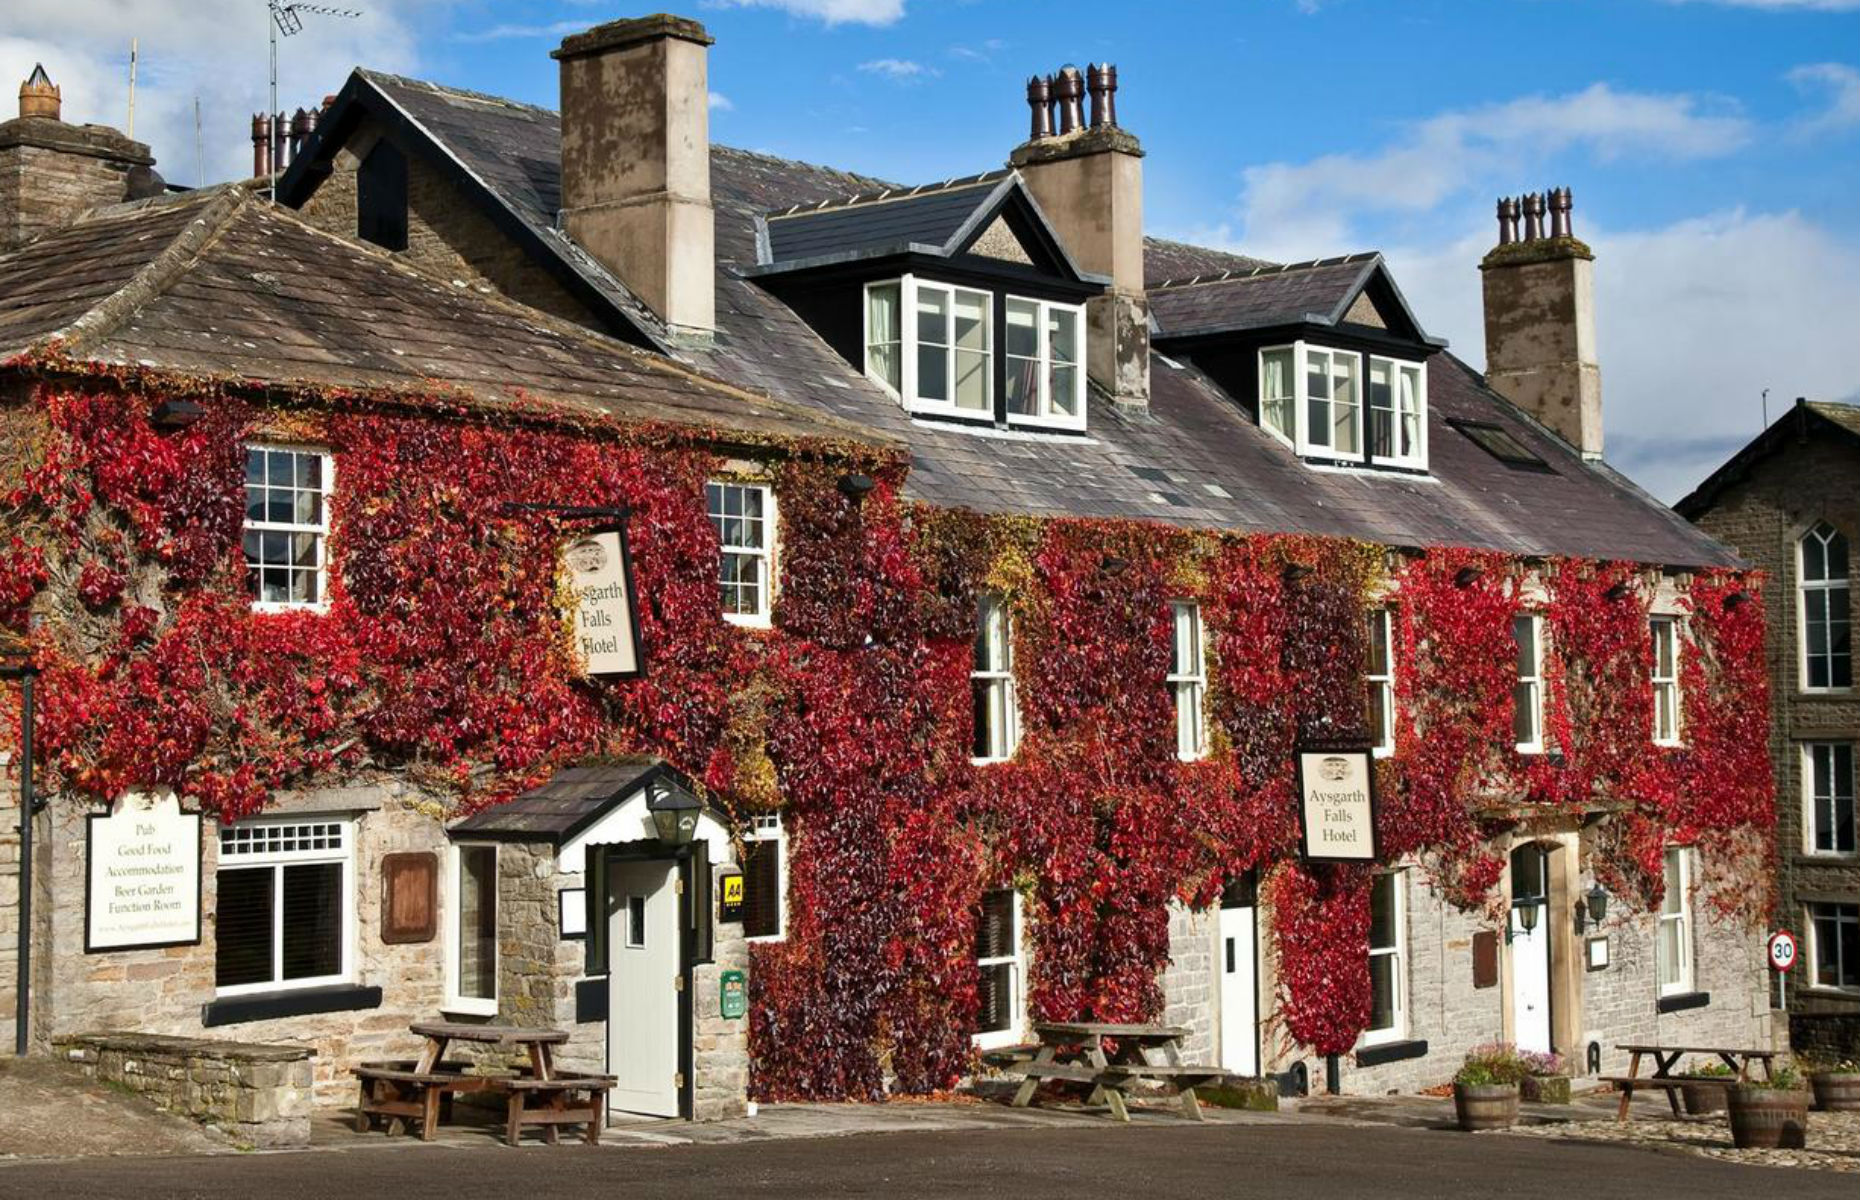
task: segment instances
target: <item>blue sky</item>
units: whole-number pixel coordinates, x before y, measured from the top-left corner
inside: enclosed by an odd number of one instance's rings
[[[1860,398],[1860,0],[1240,0],[1218,3],[1009,0],[702,0],[682,7],[712,30],[713,139],[914,183],[992,168],[1026,135],[1025,78],[1069,62],[1111,60],[1120,67],[1120,118],[1145,144],[1147,228],[1284,260],[1382,248],[1424,322],[1475,364],[1482,359],[1476,260],[1492,241],[1491,203],[1496,194],[1566,184],[1575,190],[1577,232],[1595,245],[1609,457],[1665,499],[1675,499],[1760,427],[1760,390],[1770,388],[1772,417],[1793,397]],[[24,13],[0,25],[0,81],[44,58],[77,117],[121,124],[121,41],[143,34],[140,128],[172,178],[226,176],[248,155],[242,124],[264,101],[264,23],[260,0],[12,0]],[[355,61],[553,106],[557,72],[547,53],[566,32],[643,9],[603,1],[351,0],[368,11],[360,20],[306,17],[307,32],[285,43],[283,97],[291,107],[333,90]],[[206,162],[193,156],[192,97],[202,95]]]

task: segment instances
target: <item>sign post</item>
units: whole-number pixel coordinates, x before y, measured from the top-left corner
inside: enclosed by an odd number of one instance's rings
[[[1296,775],[1300,801],[1301,851],[1307,862],[1374,862],[1379,858],[1376,831],[1376,806],[1372,750],[1357,744],[1304,744],[1296,750]]]
[[[173,791],[155,793],[128,792],[118,798],[109,814],[93,814],[88,818],[85,953],[127,949],[198,944],[201,938],[201,814],[182,812]]]
[[[1770,935],[1767,944],[1768,962],[1777,975],[1779,994],[1779,1008],[1787,1008],[1787,976],[1797,961],[1798,951],[1796,940],[1788,930],[1777,930]]]

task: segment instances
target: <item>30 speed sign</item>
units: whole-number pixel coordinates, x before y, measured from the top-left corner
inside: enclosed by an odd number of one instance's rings
[[[1773,933],[1768,940],[1767,946],[1769,961],[1773,969],[1780,972],[1786,972],[1792,969],[1797,957],[1797,945],[1793,935],[1786,931],[1780,930]]]

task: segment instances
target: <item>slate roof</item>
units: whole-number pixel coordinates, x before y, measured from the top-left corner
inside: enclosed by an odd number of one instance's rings
[[[1218,331],[1235,331],[1312,320],[1335,322],[1380,264],[1379,254],[1358,254],[1311,263],[1239,269],[1151,285],[1147,288],[1152,314],[1162,331],[1171,337]]]
[[[900,187],[893,182],[717,145],[710,156],[717,256],[717,334],[709,349],[675,348],[681,358],[750,390],[816,409],[909,445],[913,461],[906,494],[921,501],[985,512],[1134,519],[1247,531],[1304,531],[1396,545],[1462,544],[1518,554],[1618,558],[1679,567],[1735,563],[1731,553],[1604,465],[1592,464],[1485,386],[1477,373],[1444,353],[1434,356],[1430,373],[1430,477],[1312,467],[1301,463],[1193,365],[1160,352],[1153,356],[1150,413],[1128,417],[1094,402],[1087,436],[974,431],[912,417],[749,276],[759,263],[757,224],[797,205],[844,205],[849,197]],[[545,206],[556,190],[544,144],[551,122],[486,103],[446,101],[449,120],[472,124],[476,132],[447,146],[485,185],[509,190],[493,200],[552,229],[554,216]],[[1245,256],[1146,238],[1146,275],[1160,281],[1273,266]],[[1499,462],[1445,422],[1449,416],[1498,424],[1544,459],[1550,470],[1524,470]],[[522,133],[491,131],[510,125],[534,135],[522,171],[502,172],[477,158]],[[412,94],[445,90],[370,74],[393,104],[429,104]],[[1265,289],[1336,285],[1329,270],[1285,271]]]
[[[874,440],[870,433],[805,407],[743,393],[662,358],[483,291],[429,278],[382,251],[330,235],[235,185],[107,208],[0,257],[0,362],[30,351],[54,351],[80,361],[269,383],[412,393],[448,383],[465,398],[492,406],[539,402],[571,414],[739,431],[748,435]]]
[[[860,257],[899,252],[921,245],[947,254],[1011,178],[1004,172],[972,178],[972,182],[959,182],[916,189],[891,190],[847,201],[797,205],[767,217],[767,262],[784,263],[832,257]]]
[[[662,782],[689,793],[693,791],[691,781],[657,757],[645,756],[618,762],[568,767],[556,771],[547,782],[510,800],[453,823],[451,835],[498,840],[546,842],[560,847],[592,824],[612,808],[651,783]]]
[[[1674,505],[1675,510],[1688,519],[1696,521],[1711,509],[1724,491],[1743,479],[1762,461],[1790,446],[1823,434],[1860,443],[1860,407],[1841,403],[1804,400],[1796,404]]]

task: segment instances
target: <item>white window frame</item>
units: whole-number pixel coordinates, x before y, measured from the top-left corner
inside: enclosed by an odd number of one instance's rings
[[[1378,758],[1388,757],[1395,752],[1397,720],[1395,680],[1396,656],[1392,608],[1385,606],[1370,610],[1367,618],[1372,625],[1380,625],[1387,656],[1385,673],[1376,673],[1373,657],[1367,665],[1365,673],[1366,685],[1380,697],[1381,727],[1371,730],[1373,738],[1372,755]],[[1371,628],[1368,646],[1373,655],[1375,629]]]
[[[295,817],[251,819],[220,828],[220,849],[215,868],[215,934],[217,954],[218,928],[218,875],[226,870],[267,869],[272,872],[272,978],[266,981],[215,988],[215,997],[269,994],[353,983],[355,974],[357,926],[355,847],[360,825],[353,817],[312,814]],[[283,866],[316,864],[340,863],[342,867],[341,897],[342,905],[341,969],[334,974],[291,980],[282,979],[283,933]],[[242,837],[242,832],[324,825],[339,827],[341,848],[334,851],[327,849],[238,851],[232,847],[256,834]]]
[[[1514,613],[1513,636],[1514,648],[1517,644],[1516,621],[1529,621],[1534,645],[1533,659],[1534,675],[1525,675],[1516,671],[1515,653],[1513,663],[1515,684],[1530,687],[1533,738],[1515,743],[1517,753],[1535,755],[1545,752],[1544,707],[1544,660],[1545,652],[1544,621],[1542,614],[1534,612]]]
[[[445,970],[443,1012],[463,1015],[494,1016],[498,1013],[501,959],[501,889],[497,883],[501,866],[501,851],[497,842],[466,842],[449,844],[446,849],[445,864],[446,873],[444,926],[446,939],[444,960]],[[461,883],[462,849],[491,850],[493,866],[493,898],[500,936],[492,938],[492,997],[464,997],[460,992],[460,963],[459,945],[463,912],[463,897]]]
[[[991,710],[1000,714],[1000,723],[991,729],[990,754],[973,756],[972,763],[983,765],[1010,760],[1017,751],[1021,736],[1017,689],[1014,673],[1013,617],[1004,597],[990,594],[979,597],[977,642],[985,640],[999,651],[988,653],[988,666],[978,667],[971,661],[971,691],[978,685],[988,688]]]
[[[1841,900],[1809,900],[1804,903],[1803,916],[1803,927],[1806,933],[1805,948],[1807,952],[1809,985],[1815,989],[1836,992],[1846,995],[1860,994],[1860,988],[1841,984],[1838,980],[1825,982],[1820,976],[1819,924],[1816,919],[1816,909],[1851,910],[1851,913],[1835,912],[1831,914],[1837,925],[1860,923],[1860,902],[1851,899]]]
[[[1208,749],[1208,731],[1205,699],[1207,684],[1205,633],[1200,605],[1197,601],[1182,600],[1170,602],[1171,630],[1171,661],[1167,681],[1172,693],[1176,715],[1176,748],[1178,760],[1187,762],[1205,759]],[[1184,629],[1187,634],[1188,663],[1182,663],[1178,654]]]
[[[1394,909],[1392,921],[1394,945],[1378,949],[1371,943],[1368,953],[1369,958],[1389,957],[1394,959],[1393,983],[1392,1024],[1379,1029],[1365,1028],[1359,1038],[1359,1045],[1366,1047],[1404,1040],[1408,1034],[1407,979],[1409,961],[1406,922],[1408,915],[1407,890],[1407,874],[1404,868],[1377,873],[1377,878],[1391,879],[1390,893]],[[1373,936],[1373,917],[1370,927]]]
[[[1258,395],[1257,402],[1259,426],[1288,447],[1297,448],[1300,423],[1300,343],[1260,348],[1257,361]],[[1290,395],[1271,398],[1287,405],[1290,417],[1289,429],[1282,430],[1267,419],[1268,397],[1266,393],[1267,374],[1265,356],[1276,353],[1289,355],[1290,364],[1287,371],[1290,388]]]
[[[994,327],[995,293],[976,288],[922,279],[910,273],[896,278],[869,283],[862,292],[864,334],[861,366],[867,376],[891,392],[890,384],[873,371],[864,347],[871,346],[870,299],[871,288],[896,285],[899,290],[901,404],[912,414],[950,417],[964,420],[993,423],[996,411],[994,357],[998,353],[997,332]],[[918,363],[917,310],[921,292],[941,292],[949,298],[951,341],[945,348],[951,395],[947,401],[923,399],[918,393]],[[957,348],[954,343],[954,308],[958,295],[981,298],[984,313],[983,328],[987,363],[984,373],[986,397],[983,409],[961,408],[955,398]]]
[[[241,541],[246,533],[277,533],[289,535],[312,535],[316,538],[317,556],[314,572],[317,594],[316,601],[269,601],[262,599],[262,561],[260,587],[252,596],[252,609],[256,612],[325,612],[328,608],[330,548],[330,506],[335,490],[334,456],[325,448],[310,445],[260,441],[246,443],[243,448],[248,456],[252,453],[284,453],[320,459],[320,523],[304,524],[251,519],[249,512],[242,511]]]
[[[1679,617],[1668,614],[1654,614],[1649,618],[1650,632],[1654,645],[1651,681],[1653,695],[1652,740],[1655,745],[1670,747],[1682,745],[1682,710],[1680,657],[1682,648]],[[1666,641],[1670,667],[1670,674],[1662,674],[1660,665],[1662,637]],[[1662,728],[1663,717],[1669,724]]]
[[[1656,983],[1660,997],[1692,993],[1696,990],[1694,953],[1693,949],[1692,876],[1690,853],[1687,847],[1667,847],[1664,858],[1666,867],[1677,863],[1677,878],[1677,888],[1667,887],[1656,925]],[[1667,941],[1666,930],[1669,924],[1678,924],[1679,932],[1676,939],[1681,959],[1673,983],[1659,981],[1661,952]],[[1676,890],[1679,905],[1676,911],[1666,911]]]
[[[1850,858],[1860,851],[1860,827],[1853,830],[1853,843],[1845,847],[1833,845],[1828,848],[1818,848],[1818,834],[1824,823],[1823,817],[1831,817],[1839,797],[1838,791],[1823,795],[1818,791],[1816,760],[1818,752],[1826,750],[1829,757],[1829,774],[1831,782],[1838,782],[1838,751],[1846,750],[1849,768],[1846,773],[1847,801],[1857,809],[1849,826],[1860,826],[1860,799],[1855,768],[1860,757],[1860,746],[1851,741],[1806,741],[1801,747],[1801,766],[1803,813],[1803,854],[1828,858]],[[1830,843],[1834,841],[1835,825],[1829,822]]]
[[[721,590],[723,563],[732,555],[757,558],[761,563],[762,584],[757,611],[748,613],[723,611],[723,620],[745,627],[763,629],[771,627],[773,605],[777,576],[779,521],[776,493],[770,484],[727,479],[709,479],[706,486],[706,511],[719,537],[718,585]],[[710,488],[753,490],[762,493],[764,546],[760,548],[723,543],[721,523],[725,518],[711,511]]]
[[[1084,306],[1009,294],[1005,298],[1006,304],[1027,304],[1035,306],[1035,322],[1038,357],[1039,414],[1029,415],[1007,412],[1009,424],[1079,431],[1086,429],[1086,386],[1087,372],[1085,360],[1086,328]],[[1064,311],[1074,315],[1076,335],[1074,367],[1073,405],[1076,416],[1057,412],[1050,393],[1050,379],[1053,362],[1047,328],[1049,312]],[[1007,354],[1004,331],[1000,352],[1008,369],[1012,371],[1012,361]]]
[[[1826,528],[1833,534],[1845,535],[1826,520],[1818,521],[1800,535],[1796,542],[1795,563],[1797,575],[1796,601],[1798,613],[1798,683],[1801,690],[1810,693],[1846,693],[1852,690],[1853,665],[1850,639],[1849,670],[1849,684],[1839,685],[1833,683],[1833,627],[1830,621],[1828,658],[1830,683],[1826,685],[1813,685],[1810,681],[1809,621],[1808,600],[1810,593],[1842,592],[1849,597],[1849,635],[1851,640],[1852,628],[1851,590],[1848,577],[1808,581],[1805,570],[1807,545],[1812,537],[1824,545],[1831,539],[1821,538],[1820,530]],[[1849,556],[1848,571],[1851,576],[1853,544],[1849,539],[1847,550]]]
[[[1022,896],[1015,888],[990,888],[983,891],[1009,891],[1012,895],[1012,921],[1014,953],[1008,956],[985,958],[979,956],[979,946],[975,961],[978,969],[1005,964],[1012,967],[1011,1016],[1007,1028],[996,1031],[978,1031],[972,1034],[972,1044],[979,1049],[990,1049],[1017,1044],[1022,1040],[1027,1018],[1026,1001],[1028,972]]]
[[[904,280],[900,278],[867,283],[862,292],[862,369],[865,375],[895,399],[903,402],[904,365],[906,349],[904,293]],[[896,304],[899,324],[896,341],[877,343],[893,347],[897,355],[899,383],[895,385],[880,372],[874,370],[871,351],[875,343],[873,339],[871,294],[877,289],[895,289],[899,295]]]
[[[1313,343],[1301,339],[1259,348],[1256,358],[1258,426],[1293,449],[1301,457],[1335,462],[1391,467],[1427,471],[1429,448],[1427,379],[1426,364]],[[1407,456],[1375,456],[1369,442],[1369,375],[1372,363],[1391,362],[1397,373],[1394,397],[1398,419],[1400,411],[1399,372],[1409,370],[1417,371],[1416,416],[1418,453]],[[1356,397],[1354,426],[1357,446],[1356,451],[1338,451],[1334,446],[1316,441],[1310,428],[1308,376],[1312,358],[1321,354],[1330,361],[1334,395],[1337,359],[1351,360]],[[1266,356],[1275,353],[1291,354],[1291,430],[1281,431],[1266,421]]]
[[[787,893],[789,872],[787,840],[785,826],[779,813],[753,814],[745,840],[751,842],[776,842],[777,866],[777,931],[773,934],[752,936],[745,939],[751,943],[770,943],[784,941],[787,935],[788,913]]]
[[[1374,355],[1368,355],[1361,388],[1363,400],[1363,444],[1372,464],[1420,470],[1425,470],[1428,462],[1427,380],[1425,363]],[[1401,389],[1401,380],[1404,373],[1412,373],[1415,377],[1415,451],[1409,454],[1377,455],[1371,442],[1372,424],[1370,418],[1372,399],[1369,380],[1378,364],[1387,365],[1392,372],[1392,417],[1398,443],[1404,410]]]

